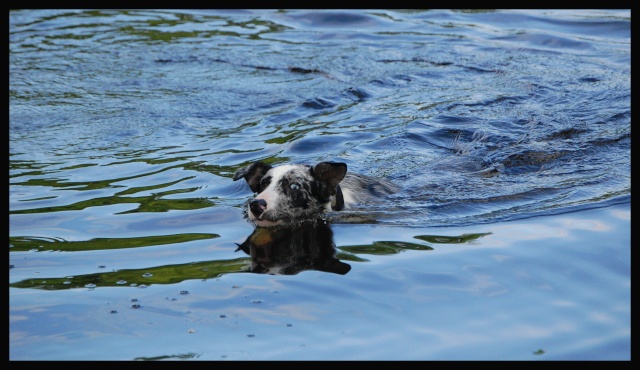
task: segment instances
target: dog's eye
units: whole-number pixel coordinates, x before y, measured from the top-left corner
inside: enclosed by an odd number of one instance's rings
[[[300,185],[296,183],[291,183],[290,185],[290,189],[293,190],[298,190],[300,189]]]

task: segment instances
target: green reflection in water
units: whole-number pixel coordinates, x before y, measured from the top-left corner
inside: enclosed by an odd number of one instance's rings
[[[429,246],[420,244],[404,242],[384,241],[377,241],[367,245],[346,246],[339,249],[352,253],[361,254],[381,255],[396,254],[402,252],[405,250],[433,250],[433,248]]]
[[[9,214],[26,214],[81,210],[91,207],[120,204],[138,204],[137,208],[118,213],[121,214],[143,212],[163,212],[171,210],[195,210],[215,205],[210,199],[202,198],[161,199],[168,196],[193,192],[200,189],[193,187],[163,191],[158,191],[148,195],[135,197],[126,195],[131,195],[142,192],[147,192],[175,186],[181,182],[192,179],[196,176],[188,176],[174,181],[146,186],[127,188],[110,196],[94,198],[66,205],[14,210],[10,210]],[[120,188],[126,185],[114,185],[114,183],[122,183],[126,181],[160,173],[172,169],[179,169],[210,172],[222,177],[230,177],[235,171],[236,167],[220,166],[206,166],[196,162],[188,162],[166,167],[159,170],[127,177],[94,181],[78,182],[69,182],[64,179],[55,178],[43,179],[31,179],[20,182],[12,182],[11,185],[30,186],[79,191]],[[175,162],[176,158],[166,160],[140,159],[119,163],[142,162],[149,164],[164,164],[168,162]],[[29,168],[38,168],[36,164],[16,161],[12,161],[10,170]],[[23,202],[53,198],[53,196],[48,196],[22,200]],[[32,171],[27,175],[41,175],[46,173],[42,171]],[[93,166],[93,164],[64,168],[66,169]],[[14,179],[26,174],[13,175]]]
[[[45,278],[29,279],[9,284],[15,288],[30,288],[50,290],[59,290],[77,288],[115,286],[136,286],[154,284],[173,284],[192,279],[206,279],[215,278],[228,273],[250,272],[251,260],[250,256],[236,259],[219,260],[127,270],[123,270],[69,277],[57,278]],[[83,242],[63,242],[49,241],[56,246],[64,245],[64,247],[55,249],[68,251],[79,250],[126,248],[184,242],[185,241],[219,237],[215,234],[180,234],[175,235],[122,239],[95,239]],[[384,255],[397,254],[407,250],[435,250],[431,246],[417,243],[394,241],[376,241],[371,244],[365,245],[344,246],[337,248],[336,257],[342,261],[365,262],[369,261],[356,255],[366,254],[371,255]],[[490,233],[476,233],[474,234],[463,234],[459,236],[419,235],[413,238],[440,244],[461,244],[492,234]],[[13,246],[10,250],[14,251],[19,250],[44,249],[42,238],[38,239],[25,237],[10,238],[10,242]],[[47,250],[54,249],[48,246]]]
[[[194,353],[185,353],[187,354],[167,355],[160,356],[154,357],[137,357],[132,360],[137,361],[150,361],[169,360],[178,359],[176,360],[181,360],[196,359],[200,357],[200,354]]]
[[[171,210],[194,210],[214,206],[213,202],[207,199],[203,198],[169,199],[159,199],[160,197],[168,195],[191,192],[197,190],[197,188],[191,188],[155,193],[147,196],[135,197],[124,197],[118,196],[100,197],[74,203],[68,205],[27,209],[11,211],[8,213],[15,214],[48,213],[53,212],[82,210],[89,207],[105,206],[119,204],[138,204],[137,208],[117,213],[122,214],[142,212],[165,212]],[[131,189],[127,192],[133,191]]]
[[[155,284],[175,284],[186,280],[215,278],[227,273],[235,273],[249,271],[250,258],[246,257],[237,259],[210,261],[154,267],[141,269],[121,270],[102,273],[97,273],[78,276],[58,278],[45,278],[29,279],[9,284],[10,287],[19,288],[31,288],[49,290],[61,290],[77,288],[111,287],[122,286],[128,287]]]
[[[445,244],[457,244],[466,243],[470,241],[475,240],[480,238],[491,234],[490,232],[488,233],[483,233],[463,234],[459,236],[453,236],[427,235],[422,235],[414,236],[414,238],[428,242],[432,243]]]
[[[336,258],[341,261],[362,262],[369,262],[369,260],[362,258],[350,253],[342,253],[338,250],[336,254]]]
[[[218,234],[196,233],[182,234],[153,236],[149,236],[134,238],[98,238],[85,241],[68,241],[35,237],[24,236],[16,237],[10,237],[9,240],[11,247],[10,252],[35,250],[42,251],[63,251],[67,252],[97,250],[108,250],[128,248],[148,247],[157,245],[174,244],[198,240],[219,238]]]
[[[258,39],[261,34],[283,31],[287,27],[263,20],[255,19],[245,22],[236,22],[219,17],[209,17],[210,19],[225,20],[230,30],[226,30],[224,25],[220,29],[184,31],[169,31],[170,27],[174,27],[181,24],[202,23],[192,16],[183,17],[178,20],[171,19],[151,20],[146,21],[146,25],[142,24],[133,26],[128,26],[120,27],[119,31],[126,34],[145,37],[150,41],[158,41],[169,42],[175,39],[186,38],[209,38],[218,36],[247,37],[251,39]],[[239,27],[244,32],[236,32]]]
[[[343,246],[338,249],[351,253],[359,254],[382,255],[395,254],[400,253],[406,250],[433,250],[432,246],[408,242],[388,241],[376,241],[371,244],[365,245]],[[462,244],[492,234],[490,233],[475,233],[473,234],[463,234],[459,236],[424,235],[413,236],[417,239],[432,243],[445,244]],[[348,260],[350,258],[343,258]]]

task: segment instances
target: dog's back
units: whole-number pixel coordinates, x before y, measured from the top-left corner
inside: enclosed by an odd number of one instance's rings
[[[352,205],[373,202],[384,197],[395,193],[400,190],[399,186],[387,180],[379,179],[364,175],[352,173],[347,173],[345,177],[339,184],[343,193],[345,208],[350,208]]]

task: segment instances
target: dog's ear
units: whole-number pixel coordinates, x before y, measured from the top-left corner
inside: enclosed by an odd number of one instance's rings
[[[255,162],[255,163],[237,170],[233,178],[234,181],[244,178],[250,187],[253,192],[259,192],[260,188],[260,181],[264,176],[272,167],[262,162]]]
[[[322,162],[315,165],[312,169],[312,173],[315,178],[320,181],[327,184],[327,189],[330,195],[335,195],[336,187],[345,176],[347,171],[347,166],[345,163],[333,162]]]

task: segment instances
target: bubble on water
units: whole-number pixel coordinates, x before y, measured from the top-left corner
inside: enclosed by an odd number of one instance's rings
[[[121,285],[122,285],[127,283],[128,282],[124,280],[120,280],[115,283]]]
[[[85,287],[88,288],[92,289],[96,287],[96,284],[88,283],[90,284],[86,284]]]
[[[154,275],[150,273],[146,273],[142,275],[142,276],[146,278],[151,277]]]

